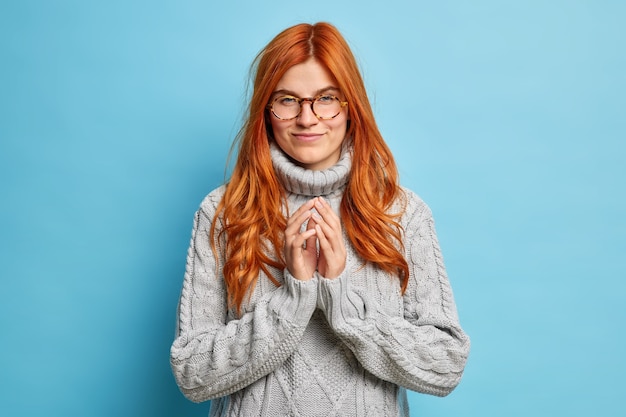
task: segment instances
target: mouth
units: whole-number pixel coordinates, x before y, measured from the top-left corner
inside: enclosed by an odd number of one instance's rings
[[[294,133],[293,136],[297,139],[304,142],[309,142],[314,141],[322,137],[323,135],[324,134],[316,133]]]

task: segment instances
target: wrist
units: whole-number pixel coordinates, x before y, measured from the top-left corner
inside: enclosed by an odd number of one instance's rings
[[[327,279],[335,279],[341,275],[345,269],[345,262],[344,264],[335,268],[323,268],[318,269],[318,273],[323,277]]]

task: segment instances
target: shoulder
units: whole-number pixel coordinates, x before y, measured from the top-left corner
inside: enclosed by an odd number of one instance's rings
[[[400,186],[401,193],[407,204],[420,206],[423,205],[425,206],[426,204],[422,198],[416,193],[410,189],[404,186]]]
[[[212,191],[204,197],[200,205],[200,209],[205,211],[214,212],[217,206],[221,200],[225,192],[226,186],[222,185]]]
[[[402,215],[403,222],[408,222],[409,219],[420,218],[425,215],[430,216],[431,212],[429,207],[425,201],[417,194],[413,191],[405,187],[401,186],[400,189],[401,191],[399,199],[398,207]]]
[[[203,198],[197,211],[195,216],[204,217],[211,219],[214,217],[217,210],[217,207],[222,199],[226,189],[225,185],[223,185],[213,190]]]
[[[404,231],[406,237],[412,236],[420,231],[425,226],[432,224],[434,221],[431,210],[427,203],[417,194],[413,191],[405,187],[401,187],[400,197],[397,199],[402,203],[399,203],[398,212],[400,215],[399,222],[401,227]]]

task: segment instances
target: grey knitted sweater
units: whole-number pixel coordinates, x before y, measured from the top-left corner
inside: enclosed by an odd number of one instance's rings
[[[405,255],[410,267],[410,280],[406,292],[401,295],[399,279],[363,262],[346,239],[347,259],[345,271],[334,280],[318,276],[306,282],[297,280],[286,270],[272,270],[272,274],[282,285],[277,287],[262,273],[249,302],[244,303],[240,319],[228,310],[223,276],[217,268],[208,237],[211,221],[224,190],[221,186],[205,198],[195,216],[179,308],[176,336],[171,349],[171,363],[177,383],[187,397],[196,402],[211,400],[210,416],[409,416],[406,389],[441,396],[448,394],[459,383],[469,351],[469,340],[459,324],[452,292],[445,272],[430,210],[414,193],[405,189],[405,201],[397,206],[406,208],[400,223],[404,230]],[[290,213],[314,196],[322,196],[337,210],[350,173],[350,152],[344,152],[336,165],[325,171],[310,171],[293,164],[278,148],[272,147],[273,165],[287,191]]]

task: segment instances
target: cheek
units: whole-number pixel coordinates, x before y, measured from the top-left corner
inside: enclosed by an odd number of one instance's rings
[[[346,115],[344,117],[338,120],[337,119],[333,119],[331,124],[329,124],[333,129],[334,130],[339,132],[346,133],[348,129],[349,123],[349,119]]]

